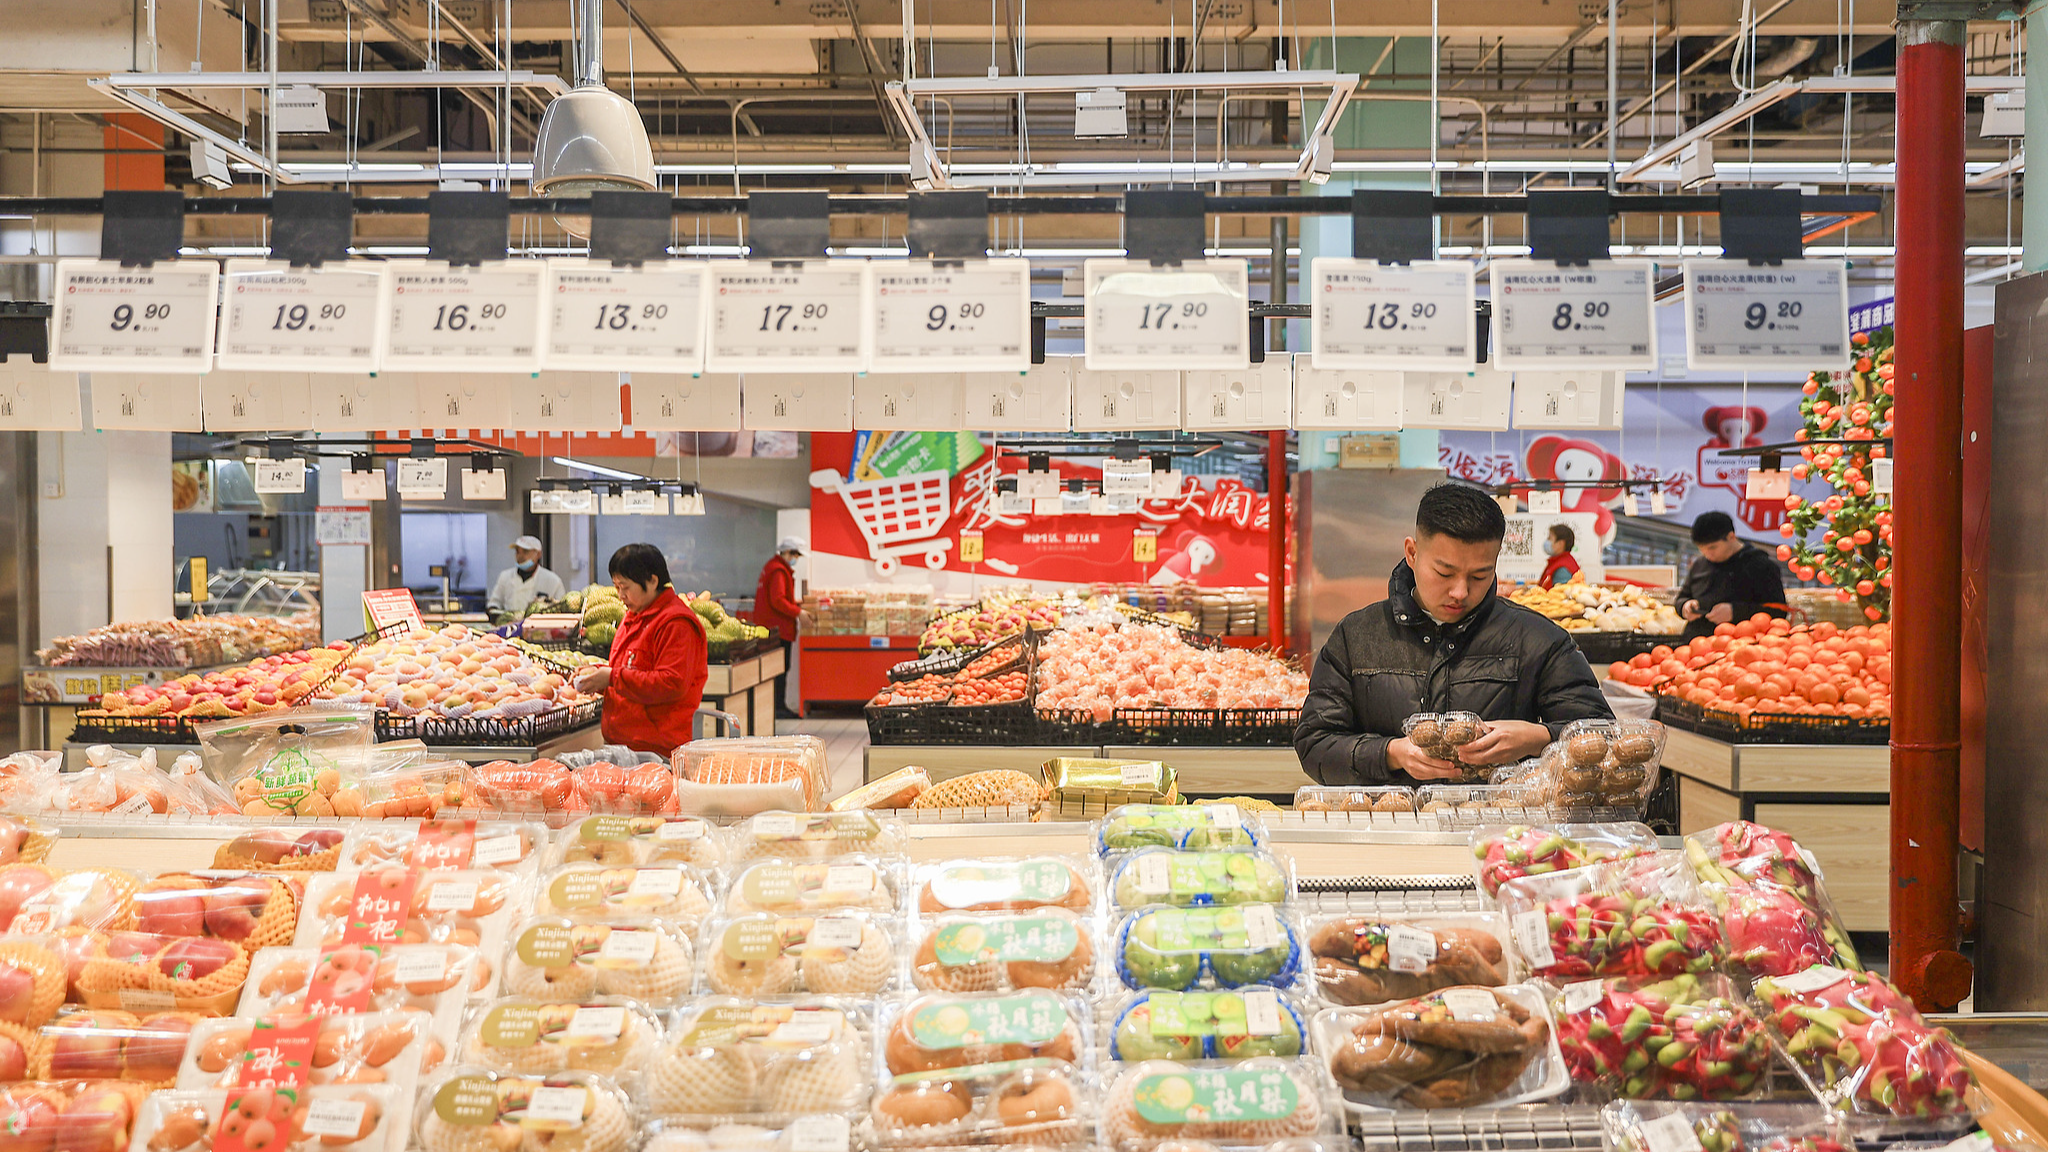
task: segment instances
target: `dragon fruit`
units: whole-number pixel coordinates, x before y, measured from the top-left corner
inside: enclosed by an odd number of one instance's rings
[[[1649,896],[1640,897],[1618,892],[1590,892],[1548,899],[1539,910],[1524,911],[1511,917],[1515,938],[1536,975],[1548,979],[1606,976],[1670,976],[1711,971],[1726,955],[1720,925],[1709,911]]]
[[[1647,827],[1640,825],[1602,825],[1530,826],[1526,825],[1481,827],[1474,832],[1471,851],[1478,862],[1478,882],[1489,897],[1496,896],[1504,883],[1524,877],[1551,874],[1610,859],[1619,859],[1655,849],[1656,840]]]
[[[1752,976],[1786,976],[1820,963],[1853,969],[1862,967],[1848,936],[1828,917],[1820,915],[1794,891],[1771,883],[1733,885],[1717,895],[1722,906],[1730,962]]]
[[[1686,853],[1703,883],[1736,886],[1762,882],[1792,890],[1808,904],[1816,903],[1820,881],[1809,856],[1791,836],[1755,823],[1734,820],[1687,838]]]
[[[1654,983],[1615,978],[1567,988],[1554,1004],[1560,1048],[1573,1079],[1628,1099],[1725,1100],[1748,1096],[1761,1089],[1773,1055],[1763,1027],[1735,997],[1733,987],[1723,977],[1685,975]]]
[[[1796,1067],[1824,1099],[1860,1113],[1913,1117],[1928,1117],[1966,1114],[1971,1075],[1955,1043],[1945,1030],[1929,1027],[1908,999],[1880,976],[1818,965],[1790,976],[1761,978],[1755,985],[1756,996],[1770,1010],[1768,1019]]]

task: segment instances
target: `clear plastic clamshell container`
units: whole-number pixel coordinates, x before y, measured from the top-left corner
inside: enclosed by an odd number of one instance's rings
[[[1110,882],[1112,901],[1119,910],[1130,911],[1148,905],[1200,906],[1217,904],[1284,903],[1294,898],[1294,875],[1286,862],[1262,850],[1245,849],[1189,852],[1166,848],[1144,848],[1117,861]]]
[[[1126,988],[1173,990],[1232,988],[1252,984],[1291,987],[1299,983],[1303,970],[1302,933],[1299,924],[1277,904],[1231,904],[1194,907],[1153,906],[1125,915],[1113,935],[1115,972]]]
[[[745,915],[712,922],[703,932],[702,981],[705,992],[758,999],[800,995],[869,996],[895,990],[900,984],[900,923],[893,917],[859,911],[810,916]]]
[[[650,1112],[666,1121],[668,1130],[715,1130],[731,1124],[763,1129],[783,1127],[809,1115],[851,1116],[864,1109],[869,1095],[868,1045],[869,1009],[857,1001],[813,997],[772,1004],[745,997],[703,997],[673,1016],[662,1051],[648,1064],[641,1096]]]
[[[502,988],[506,994],[540,1002],[581,1004],[602,996],[626,996],[656,1011],[672,1007],[689,994],[696,976],[697,954],[692,939],[671,926],[654,920],[617,920],[549,915],[532,917],[520,923],[511,934]]]
[[[631,1088],[639,1081],[664,1039],[662,1023],[653,1011],[626,997],[598,997],[587,1003],[548,1003],[510,996],[479,1007],[471,1021],[461,1046],[461,1061],[508,1072],[550,1073],[574,1070],[604,1074]]]
[[[574,1149],[578,1152],[626,1152],[635,1145],[639,1115],[630,1098],[611,1079],[584,1071],[535,1074],[501,1072],[465,1064],[426,1079],[414,1105],[414,1129],[417,1146],[425,1152],[483,1152],[495,1149]]]
[[[646,816],[588,815],[558,830],[544,858],[548,867],[587,862],[613,866],[670,863],[685,863],[708,869],[722,865],[725,858],[722,832],[717,826],[697,816]]]
[[[786,915],[817,915],[852,910],[888,913],[897,909],[898,873],[896,862],[882,858],[844,855],[825,860],[758,860],[742,866],[733,877],[726,891],[725,910],[732,914],[764,912]]]
[[[1550,1099],[1572,1086],[1557,1044],[1543,987],[1522,983],[1494,989],[1463,987],[1438,990],[1417,998],[1368,1008],[1331,1008],[1319,1012],[1312,1023],[1313,1043],[1352,1111],[1500,1107]]]
[[[1155,846],[1199,851],[1236,848],[1261,848],[1267,844],[1267,831],[1262,821],[1230,803],[1199,803],[1184,805],[1129,804],[1113,809],[1096,824],[1095,837],[1098,853],[1103,856]]]
[[[1117,1152],[1152,1152],[1165,1146],[1180,1148],[1210,1146],[1237,1149],[1263,1148],[1277,1141],[1316,1136],[1341,1138],[1342,1123],[1321,1071],[1310,1058],[1261,1057],[1239,1061],[1144,1061],[1119,1065],[1106,1091],[1101,1123],[1101,1143]]]
[[[697,868],[685,864],[667,863],[613,866],[594,863],[575,863],[555,868],[541,879],[534,911],[590,918],[656,919],[675,925],[688,935],[695,932],[711,909],[711,885]]]
[[[911,981],[920,991],[983,992],[1038,988],[1067,993],[1082,992],[1095,985],[1098,969],[1094,922],[1062,907],[1045,907],[1027,911],[1003,912],[945,912],[918,918],[915,931],[922,934],[911,963]]]
[[[913,883],[917,889],[917,911],[921,915],[955,912],[1020,911],[1043,908],[1061,908],[1081,914],[1093,910],[1101,883],[1100,865],[1089,857],[1049,856],[959,858],[921,865],[915,870]]]
[[[1129,994],[1113,1010],[1108,1043],[1108,1057],[1124,1062],[1161,1059],[1187,1062],[1205,1059],[1240,1060],[1258,1057],[1297,1057],[1307,1052],[1308,1021],[1313,1013],[1295,996],[1270,987],[1251,986],[1232,990],[1197,992],[1146,991]]]

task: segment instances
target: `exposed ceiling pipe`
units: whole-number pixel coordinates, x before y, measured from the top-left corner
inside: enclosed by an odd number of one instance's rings
[[[1813,57],[1819,46],[1819,39],[1810,37],[1796,37],[1768,57],[1755,65],[1756,76],[1774,78],[1785,74]]]
[[[542,119],[533,152],[532,186],[535,192],[551,196],[586,197],[596,190],[650,190],[658,187],[649,139],[636,106],[604,84],[602,37],[603,0],[578,0],[581,23],[578,42],[579,74],[575,88],[551,102]],[[579,235],[589,226],[587,217],[557,217],[564,227]]]

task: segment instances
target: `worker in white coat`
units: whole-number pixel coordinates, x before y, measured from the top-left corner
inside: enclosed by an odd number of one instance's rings
[[[566,589],[559,576],[541,565],[542,543],[536,536],[522,535],[510,545],[515,554],[515,565],[502,571],[494,583],[487,601],[487,609],[493,620],[519,619],[528,606],[538,599],[558,600],[566,596]]]

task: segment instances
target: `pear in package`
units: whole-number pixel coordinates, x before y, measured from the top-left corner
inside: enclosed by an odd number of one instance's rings
[[[1036,988],[1075,993],[1089,988],[1096,976],[1096,959],[1092,924],[1066,908],[1047,907],[1020,912],[947,912],[918,918],[922,936],[911,965],[911,980],[920,991],[981,992]]]
[[[628,865],[615,867],[591,863],[577,863],[557,867],[541,879],[535,911],[593,919],[658,919],[675,925],[687,933],[694,933],[710,910],[710,885],[695,867],[679,864]]]
[[[1201,1061],[1189,1063],[1147,1061],[1119,1066],[1106,1093],[1102,1123],[1103,1142],[1117,1152],[1152,1152],[1164,1148],[1202,1148],[1204,1141],[1220,1148],[1262,1148],[1277,1141],[1321,1135],[1341,1138],[1341,1121],[1333,1102],[1326,1098],[1322,1075],[1310,1059],[1261,1058],[1235,1062]]]
[[[366,802],[358,782],[375,742],[373,712],[337,706],[297,708],[194,726],[206,772],[227,788],[246,816],[361,816]]]
[[[405,1092],[392,1084],[367,1083],[342,1085],[309,1085],[294,1089],[160,1091],[143,1101],[134,1123],[133,1143],[120,1145],[136,1152],[208,1152],[229,1147],[274,1149],[283,1152],[403,1152],[409,1135]]]
[[[759,860],[742,866],[728,888],[725,906],[728,913],[770,912],[787,915],[828,914],[842,910],[895,911],[897,904],[896,866],[881,858],[841,856],[819,861]]]
[[[1084,858],[1054,856],[957,859],[919,866],[915,875],[918,913],[1017,911],[1045,908],[1062,908],[1082,914],[1091,910],[1101,874],[1094,861]]]
[[[235,836],[215,851],[214,868],[296,873],[334,871],[338,864],[344,832],[337,828],[302,829],[288,826],[254,828]]]
[[[880,857],[900,855],[906,843],[900,821],[866,811],[836,812],[765,811],[731,826],[727,839],[728,859],[736,864],[757,859],[808,860],[853,855]]]
[[[1125,1061],[1164,1059],[1184,1062],[1205,1059],[1240,1060],[1258,1057],[1295,1057],[1305,1053],[1308,1015],[1295,997],[1270,987],[1251,986],[1231,991],[1193,992],[1150,991],[1131,994],[1114,1012],[1109,1047],[1110,1059]]]
[[[343,839],[337,871],[354,872],[395,863],[420,870],[491,870],[530,873],[548,840],[547,828],[540,823],[452,820],[395,821],[359,824],[350,829]]]
[[[1726,958],[1721,921],[1708,904],[1681,852],[1660,853],[1508,882],[1499,893],[1500,908],[1507,915],[1515,946],[1536,976],[1554,981],[1606,976],[1660,977],[1712,971]]]
[[[599,1073],[624,1082],[637,1077],[657,1051],[662,1037],[661,1021],[648,1009],[623,997],[600,997],[584,1004],[548,1003],[513,997],[497,1000],[477,1010],[462,1047],[462,1061],[506,1072],[551,1073],[574,1070]]]
[[[345,943],[329,950],[272,948],[255,953],[237,1014],[246,1019],[307,1012],[422,1011],[429,1013],[432,1038],[439,1051],[431,1047],[423,1063],[431,1069],[455,1047],[465,1005],[495,982],[495,970],[471,948],[452,944],[377,945]]]
[[[1784,833],[1739,820],[1687,837],[1686,854],[1709,897],[1721,912],[1729,945],[1729,960],[1736,970],[1751,977],[1788,976],[1817,964],[1860,970],[1858,955],[1810,854]]]
[[[1768,1034],[1725,977],[1684,975],[1657,981],[1616,978],[1569,983],[1552,1002],[1561,1052],[1575,1083],[1617,1098],[1724,1101],[1759,1096],[1768,1086],[1768,1072],[1773,1058]]]
[[[877,1059],[878,1090],[870,1109],[867,1129],[873,1143],[885,1146],[944,1144],[1029,1143],[1057,1148],[1086,1140],[1086,1118],[1095,1112],[1092,1081],[1083,1074],[1090,1048],[1083,1004],[1041,990],[1002,996],[927,995],[885,1010],[876,1027],[887,1036]]]
[[[658,1011],[674,1006],[691,991],[696,971],[696,951],[689,937],[660,921],[538,915],[522,922],[513,932],[505,963],[504,991],[510,995],[547,1003],[583,1003],[604,996],[624,996]]]
[[[1178,990],[1263,984],[1279,987],[1294,986],[1302,972],[1301,929],[1279,907],[1268,903],[1218,906],[1146,908],[1123,918],[1116,932],[1116,972],[1126,988]]]
[[[1116,864],[1111,882],[1114,903],[1125,912],[1151,904],[1186,906],[1259,903],[1281,904],[1294,896],[1293,875],[1285,863],[1263,850],[1182,851],[1164,848],[1144,848],[1125,857]]]
[[[1089,1052],[1086,1012],[1082,1002],[1040,989],[1007,994],[985,995],[927,994],[904,1003],[892,1018],[877,1022],[883,1034],[883,1066],[890,1077],[988,1064],[1044,1058],[1082,1067]]]
[[[816,998],[769,1005],[747,998],[705,997],[675,1015],[661,1052],[648,1066],[642,1093],[650,1111],[695,1127],[731,1123],[772,1128],[810,1115],[852,1115],[869,1097],[865,1010],[852,1001]]]
[[[564,1072],[541,1075],[499,1072],[473,1065],[455,1067],[429,1078],[418,1093],[414,1126],[416,1146],[424,1152],[487,1152],[504,1149],[550,1149],[565,1152],[627,1152],[636,1142],[636,1116],[628,1096],[609,1078],[586,1072]]]
[[[1511,970],[1504,947],[1505,923],[1497,914],[1449,914],[1415,918],[1388,917],[1366,914],[1347,914],[1315,918],[1308,926],[1309,949],[1314,958],[1314,980],[1324,1002],[1341,1006],[1367,1005],[1412,998],[1440,988],[1461,985],[1496,987],[1510,982]]]
[[[134,927],[139,931],[169,936],[210,936],[232,941],[252,950],[290,943],[299,916],[296,890],[277,875],[226,870],[159,873],[142,884],[133,897]]]
[[[1810,1089],[1825,1103],[1863,1115],[1967,1120],[1971,1110],[1967,1099],[1973,1078],[1958,1048],[1946,1030],[1929,1025],[1904,995],[1879,975],[1817,965],[1789,976],[1761,978],[1753,986],[1753,993],[1778,1044]]]
[[[696,816],[642,816],[590,815],[568,824],[556,834],[545,859],[549,868],[572,863],[595,863],[610,866],[685,863],[710,870],[724,863],[724,847],[717,826]]]
[[[1810,1103],[1738,1103],[1672,1102],[1621,1100],[1607,1104],[1599,1114],[1608,1147],[1620,1152],[1851,1152],[1857,1146],[1844,1117],[1821,1105]]]
[[[1559,1054],[1543,990],[1537,985],[1512,985],[1501,988],[1449,987],[1406,1001],[1369,1008],[1331,1008],[1317,1014],[1312,1026],[1315,1046],[1324,1056],[1332,1076],[1351,1104],[1368,1109],[1435,1109],[1518,1104],[1555,1096],[1571,1085]]]
[[[317,875],[308,880],[295,946],[330,948],[346,941],[377,944],[454,943],[477,947],[485,957],[501,954],[507,929],[530,886],[525,879],[502,871],[469,869],[420,872],[395,864],[356,873]]]
[[[195,1013],[173,1011],[139,1014],[115,1010],[74,1009],[61,1014],[33,1034],[0,1024],[0,1074],[14,1080],[90,1080],[115,1079],[168,1087],[176,1077],[182,1056],[196,1024],[207,1018]]]
[[[704,932],[703,976],[706,989],[714,993],[755,998],[797,995],[870,996],[897,988],[900,947],[893,918],[874,913],[844,912],[827,915],[779,917],[772,914],[754,914],[711,922]]]
[[[851,1124],[846,1116],[834,1113],[799,1115],[778,1126],[749,1123],[715,1124],[707,1127],[693,1116],[657,1117],[643,1126],[645,1140],[639,1152],[796,1152],[800,1149],[851,1147]]]
[[[1638,823],[1613,823],[1609,824],[1513,825],[1483,825],[1473,830],[1470,840],[1478,882],[1487,897],[1496,897],[1503,883],[1527,876],[1547,875],[1611,860],[1625,859],[1657,851],[1659,842],[1649,826]]]
[[[392,1083],[408,1090],[416,1085],[431,1044],[431,1020],[425,1013],[406,1011],[315,1016],[290,1014],[248,1020],[237,1018],[208,1018],[195,1026],[177,1074],[177,1086],[182,1089],[251,1087],[275,1080],[274,1059],[295,1060],[290,1044],[295,1033],[306,1045],[308,1083],[316,1084]]]
[[[1541,758],[1537,779],[1546,806],[1558,810],[1640,809],[1654,788],[1666,737],[1664,725],[1652,720],[1579,720],[1566,726],[1559,740],[1552,743]]]
[[[1114,809],[1098,823],[1095,835],[1098,853],[1102,856],[1152,846],[1197,850],[1265,847],[1268,838],[1263,823],[1229,803],[1199,803],[1188,805],[1129,804]]]

